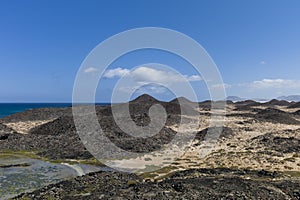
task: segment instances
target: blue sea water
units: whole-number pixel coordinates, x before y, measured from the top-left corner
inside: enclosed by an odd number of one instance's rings
[[[54,108],[67,107],[71,107],[72,105],[72,103],[0,103],[0,118],[2,118],[9,115],[28,110],[38,108]],[[96,105],[109,105],[109,103],[96,103]]]
[[[69,107],[73,104],[69,103],[0,103],[0,118],[2,118],[9,115],[28,110],[38,108],[42,108],[61,107]]]

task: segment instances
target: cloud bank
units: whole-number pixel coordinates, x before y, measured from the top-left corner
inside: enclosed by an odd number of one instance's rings
[[[296,80],[282,79],[263,79],[261,80],[252,82],[250,85],[252,88],[257,89],[270,89],[274,88],[281,89],[286,89],[299,88],[300,90],[300,80]]]
[[[127,76],[140,83],[153,83],[171,84],[177,82],[188,81],[192,82],[193,81],[200,81],[202,80],[201,76],[197,75],[184,75],[180,76],[180,75],[172,71],[169,71],[157,69],[145,66],[143,66],[135,69],[131,71],[127,69],[121,68],[120,67],[115,69],[108,70],[105,72],[103,77],[108,78],[119,78],[123,76]]]
[[[93,73],[98,71],[99,70],[93,67],[89,67],[89,68],[84,69],[84,73]]]
[[[119,67],[120,68],[110,69],[112,70],[107,70],[104,75],[105,78],[110,78],[121,77],[125,75],[129,74],[130,70],[126,69],[123,69]]]

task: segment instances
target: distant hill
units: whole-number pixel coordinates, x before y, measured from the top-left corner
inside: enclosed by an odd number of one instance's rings
[[[268,106],[289,106],[292,104],[289,102],[284,100],[272,99],[273,100],[263,103],[263,105]]]
[[[298,103],[295,103],[288,107],[289,108],[300,108],[300,102],[296,102]]]
[[[144,94],[142,95],[131,101],[131,102],[138,103],[156,103],[160,102],[160,101],[151,96],[147,94]]]
[[[226,100],[235,102],[242,101],[246,100],[247,99],[236,96],[228,96],[226,99]]]
[[[184,97],[178,97],[180,98],[176,98],[170,101],[170,103],[179,103],[179,102],[187,104],[194,103],[188,99]]]
[[[236,96],[229,96],[225,99],[229,101],[238,102],[248,100],[252,100],[258,102],[265,102],[269,101],[269,99],[257,98],[244,98]]]
[[[283,101],[294,102],[300,102],[300,95],[290,95],[288,96],[281,96],[274,99],[256,98],[247,98],[236,96],[229,96],[225,99],[228,101],[237,102],[242,102],[247,100],[251,100],[262,103],[268,103],[270,100],[272,104],[287,104],[287,102],[283,102]],[[163,101],[158,100],[148,94],[144,94],[131,101],[132,102],[150,102],[154,103],[163,102]],[[178,97],[180,98],[176,98],[170,101],[172,103],[178,102],[178,100],[181,100],[181,102],[189,103],[193,103],[190,100],[184,97]],[[280,101],[282,102],[277,102]]]
[[[256,98],[245,98],[237,96],[229,96],[225,99],[228,100],[235,102],[243,101],[248,100],[253,100],[259,102],[267,102],[271,100],[272,99]],[[300,102],[300,95],[291,95],[287,96],[281,96],[274,99],[281,101],[296,102]]]
[[[289,102],[293,101],[296,102],[300,102],[300,95],[292,95],[288,96],[281,96],[276,99],[280,100],[291,101]]]

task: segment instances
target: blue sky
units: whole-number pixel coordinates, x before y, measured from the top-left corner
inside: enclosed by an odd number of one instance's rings
[[[261,0],[243,1],[235,0],[223,1],[219,0],[171,1],[148,0],[140,1],[64,1],[52,0],[34,1],[0,0],[0,102],[70,102],[72,98],[73,83],[77,72],[83,60],[94,47],[107,38],[125,30],[141,27],[162,27],[177,30],[193,38],[205,48],[217,65],[225,83],[227,94],[248,97],[272,98],[283,95],[300,94],[300,38],[300,1],[296,0],[283,1],[275,0]],[[111,65],[110,69],[120,68],[124,70],[129,69],[142,63],[161,63],[170,65],[188,77],[196,74],[186,63],[165,53],[144,51],[129,55],[125,58],[121,58]],[[100,83],[97,93],[97,101],[109,101],[113,84],[117,82],[118,76],[104,78]],[[209,98],[205,84],[199,80],[191,83],[195,89],[200,99]],[[158,98],[167,99],[172,97],[165,94],[156,94]]]

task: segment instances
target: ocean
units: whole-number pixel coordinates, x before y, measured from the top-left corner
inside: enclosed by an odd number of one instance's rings
[[[72,103],[0,103],[0,118],[11,115],[16,113],[21,112],[32,109],[39,108],[52,108],[67,107],[71,107],[72,105]],[[96,103],[96,105],[111,105],[108,103]]]

